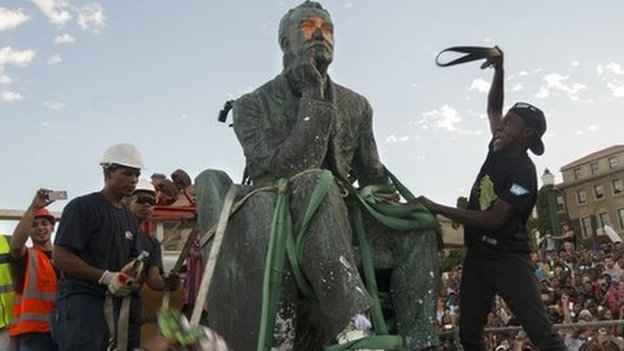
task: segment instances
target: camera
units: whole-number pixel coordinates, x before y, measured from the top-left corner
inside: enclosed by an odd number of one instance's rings
[[[49,201],[64,200],[68,199],[67,198],[67,191],[51,191],[47,193],[47,197]]]

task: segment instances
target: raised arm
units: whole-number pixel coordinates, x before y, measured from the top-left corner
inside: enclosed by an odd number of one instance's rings
[[[504,97],[504,79],[503,56],[503,52],[497,46],[498,55],[494,55],[488,58],[485,67],[494,67],[494,73],[492,82],[488,96],[488,103],[487,110],[490,127],[492,135],[494,135],[502,119],[502,113]]]
[[[47,191],[44,189],[39,189],[36,193],[31,203],[22,216],[15,229],[11,238],[11,249],[10,253],[13,258],[19,258],[23,257],[26,251],[25,244],[29,237],[33,227],[33,222],[35,218],[37,210],[45,207],[51,203],[47,198]]]

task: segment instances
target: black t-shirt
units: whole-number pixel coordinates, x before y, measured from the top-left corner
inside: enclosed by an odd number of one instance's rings
[[[133,258],[138,256],[142,251],[146,251],[149,255],[146,259],[142,274],[142,278],[145,279],[147,274],[147,270],[152,267],[157,267],[160,273],[163,274],[162,257],[161,248],[160,244],[157,239],[151,236],[147,235],[140,231],[131,254]],[[133,295],[139,296],[139,291],[134,291]]]
[[[138,228],[137,221],[129,209],[125,207],[119,208],[112,205],[101,193],[97,192],[76,198],[68,203],[63,211],[55,239],[55,245],[64,246],[74,251],[83,261],[92,266],[113,272],[118,271],[130,261],[132,248],[135,244]],[[96,296],[104,296],[107,287],[96,282],[72,276],[64,272],[64,276],[59,283],[59,298],[78,293],[89,294]]]
[[[514,213],[499,231],[488,231],[480,228],[465,226],[464,237],[466,245],[470,248],[490,249],[504,251],[529,252],[528,237],[526,229],[526,223],[531,213],[537,198],[537,179],[535,167],[533,163],[526,153],[516,157],[510,157],[493,151],[493,142],[490,142],[488,154],[472,188],[469,202],[468,209],[486,211],[494,202],[498,198],[514,207]]]

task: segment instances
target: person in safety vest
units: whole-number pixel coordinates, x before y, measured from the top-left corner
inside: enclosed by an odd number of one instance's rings
[[[141,283],[145,282],[149,288],[157,291],[161,291],[165,290],[174,291],[179,287],[179,275],[173,274],[163,277],[162,253],[160,244],[156,238],[140,230],[137,237],[133,251],[132,256],[135,257],[140,253],[144,251],[148,253],[143,269],[140,273],[138,282]],[[153,185],[147,180],[141,179],[132,195],[126,199],[128,206],[140,224],[140,228],[144,228],[147,221],[151,218],[156,200],[156,193]],[[129,319],[128,350],[132,350],[140,346],[141,327],[142,323],[141,316],[141,297],[138,290],[132,292],[132,298]]]
[[[16,227],[12,236],[10,253],[12,257],[12,265],[14,277],[15,296],[13,310],[13,319],[10,329],[10,335],[16,339],[18,351],[51,351],[59,349],[51,336],[50,317],[54,309],[57,290],[57,282],[58,276],[51,262],[53,247],[51,240],[51,235],[54,229],[55,219],[45,207],[52,202],[48,198],[48,190],[39,189]],[[26,247],[26,242],[30,236],[32,247]]]
[[[111,340],[106,315],[114,315],[109,320],[115,324],[114,316],[121,306],[121,298],[129,295],[133,288],[139,288],[123,269],[131,260],[131,252],[137,237],[138,229],[137,221],[129,209],[122,202],[123,198],[131,195],[137,184],[143,164],[141,153],[134,145],[123,143],[112,146],[106,150],[100,162],[103,171],[104,185],[102,190],[73,199],[64,208],[54,242],[54,263],[63,273],[60,281],[56,308],[52,320],[52,333],[61,351],[105,351]],[[109,314],[104,311],[105,301],[113,305]]]
[[[10,237],[0,235],[0,350],[15,351],[15,345],[14,338],[10,337],[9,332],[9,328],[11,323],[13,310],[14,291],[12,275],[10,249]]]

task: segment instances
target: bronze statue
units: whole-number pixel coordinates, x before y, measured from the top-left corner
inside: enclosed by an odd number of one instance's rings
[[[303,302],[295,287],[292,271],[286,269],[274,344],[279,349],[316,349],[309,345],[301,345],[301,338],[311,330],[302,330],[301,311],[317,310],[306,315],[325,328],[319,337],[326,344],[350,338],[354,329],[364,336],[372,333],[368,321],[371,298],[358,272],[359,252],[355,246],[348,209],[356,205],[344,192],[355,179],[360,187],[372,184],[389,184],[388,177],[379,158],[372,130],[372,109],[366,98],[332,81],[327,72],[333,57],[334,42],[332,21],[328,12],[319,3],[307,1],[288,12],[280,21],[279,42],[283,54],[283,72],[256,90],[233,102],[234,130],[242,146],[246,159],[246,172],[252,187],[239,187],[241,196],[252,189],[272,184],[280,178],[288,178],[289,204],[295,234],[300,229],[312,193],[324,170],[330,170],[336,178],[310,223],[303,242],[302,272],[314,293],[314,302]],[[215,288],[209,292],[208,317],[210,326],[223,335],[235,350],[251,350],[257,337],[263,271],[271,219],[276,200],[275,192],[260,192],[253,195],[230,220],[214,279]],[[437,345],[435,303],[439,290],[439,265],[436,233],[432,230],[398,232],[382,225],[370,216],[365,216],[368,239],[373,246],[375,268],[386,274],[396,321],[394,331],[404,337],[405,349],[414,350]],[[215,223],[219,208],[218,203],[231,181],[223,172],[205,171],[196,180],[200,227],[205,230]]]

